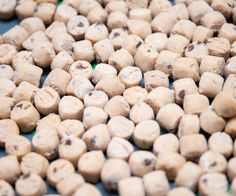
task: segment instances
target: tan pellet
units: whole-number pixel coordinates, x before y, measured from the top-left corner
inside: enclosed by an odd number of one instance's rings
[[[185,114],[187,115],[183,115],[180,121],[178,128],[178,135],[181,139],[182,136],[188,135],[195,134],[199,133],[200,129],[200,121],[197,115]]]
[[[138,177],[128,177],[130,178],[126,178],[119,181],[118,186],[118,191],[121,196],[128,196],[130,195],[143,196],[145,195],[144,184],[143,186],[142,178]]]

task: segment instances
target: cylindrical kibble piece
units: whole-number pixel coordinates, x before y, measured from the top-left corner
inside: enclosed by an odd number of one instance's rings
[[[144,187],[142,180],[142,178],[138,177],[128,177],[130,178],[126,178],[119,181],[118,186],[118,191],[120,196],[128,196],[132,195],[141,196],[145,196],[145,192]]]
[[[9,196],[14,196],[14,194],[15,194],[13,189],[11,185],[7,182],[4,180],[0,180],[0,188],[1,186],[0,191],[0,195],[4,195],[5,194]]]
[[[185,114],[187,115],[183,115],[180,121],[178,128],[178,136],[181,137],[187,135],[195,134],[199,133],[200,129],[200,123],[199,119],[197,115]]]
[[[4,96],[0,96],[0,119],[9,119],[10,117],[11,111],[16,103],[15,99],[10,97]]]

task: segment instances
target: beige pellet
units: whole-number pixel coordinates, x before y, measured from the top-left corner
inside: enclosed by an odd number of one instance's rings
[[[73,36],[75,40],[80,40],[84,38],[84,35],[86,31],[89,26],[89,22],[86,17],[79,15],[75,15],[77,16],[70,17],[67,23],[67,29],[70,35],[71,34]]]
[[[209,195],[222,194],[226,192],[227,190],[228,184],[226,176],[224,174],[216,172],[212,173],[209,173],[202,175],[199,181],[198,186],[200,188],[198,188],[201,195]]]
[[[46,128],[38,130],[32,139],[32,144],[35,150],[35,152],[43,156],[49,160],[53,160],[57,157],[58,153],[59,137],[56,129],[48,128]]]
[[[157,32],[166,33],[164,34],[169,34],[173,26],[177,23],[177,19],[175,14],[170,12],[160,12],[160,13],[156,15],[153,19],[151,23],[152,31]]]
[[[90,10],[88,13],[87,18],[90,23],[90,24],[99,23],[106,23],[108,16],[107,12],[104,10],[106,9],[104,9],[99,6],[95,7],[91,9]]]
[[[74,16],[76,16],[77,12],[74,8],[68,5],[64,4],[60,5],[62,6],[58,6],[55,12],[54,19],[55,21],[59,21],[62,22],[67,23],[70,18]]]
[[[28,82],[24,81],[20,83],[18,87],[14,90],[13,97],[16,101],[16,102],[23,101],[30,101],[31,103],[35,103],[34,102],[35,93],[40,89],[38,87]]]
[[[6,194],[9,196],[14,196],[14,194],[15,194],[13,189],[11,185],[7,182],[3,180],[0,180],[1,189],[0,190],[0,194],[3,194],[1,195]]]
[[[16,89],[16,86],[14,82],[10,80],[6,79],[0,79],[0,96],[3,96],[12,97],[13,94],[15,89]]]
[[[133,19],[131,19],[127,21],[127,23],[128,29],[131,34],[135,34],[139,36],[143,39],[144,39],[149,35],[152,33],[151,25],[147,22],[143,20]]]
[[[14,72],[11,66],[9,65],[4,64],[0,64],[0,71],[1,69],[0,75],[0,79],[7,79],[12,80],[13,78]]]
[[[236,56],[232,57],[228,59],[224,68],[224,72],[227,77],[229,74],[236,74],[236,57],[234,57]]]
[[[132,195],[141,196],[145,196],[145,192],[144,187],[142,180],[142,178],[138,177],[129,177],[124,179],[123,179],[119,181],[118,186],[118,191],[120,196],[127,196]]]
[[[146,89],[139,86],[135,86],[127,89],[123,92],[123,96],[129,104],[131,106],[132,106],[141,101],[141,102],[146,100],[146,99],[148,95],[148,93]]]
[[[207,44],[209,52],[210,55],[222,57],[227,58],[229,54],[230,47],[230,43],[229,40],[226,39],[221,37],[217,38],[219,37],[213,37],[215,38],[210,38],[207,40]]]
[[[73,195],[74,196],[80,196],[89,195],[98,196],[102,196],[99,190],[95,185],[87,183],[85,183],[82,185],[77,189],[76,190]]]
[[[84,127],[81,121],[78,120],[69,119],[62,121],[58,126],[58,134],[60,138],[63,138],[67,136],[73,135],[79,138],[82,137],[83,133],[85,132]]]
[[[112,74],[108,74],[101,78],[101,80],[96,84],[95,89],[98,90],[104,91],[110,98],[117,95],[121,95],[124,91],[125,90],[125,86],[118,77]]]
[[[219,152],[221,154],[227,158],[229,158],[231,155],[233,151],[233,141],[229,135],[227,133],[223,132],[216,132],[211,135],[208,141],[209,149],[212,150]]]
[[[153,144],[156,139],[160,134],[160,129],[159,125],[156,121],[152,120],[145,120],[147,121],[143,121],[136,125],[135,130],[134,128],[133,138],[134,142],[139,148],[144,149],[150,149],[153,145]]]
[[[222,75],[223,74],[223,70],[225,65],[225,61],[223,57],[214,56],[208,55],[207,55],[202,58],[202,61],[200,65],[200,74],[203,74],[205,72],[210,72],[215,73],[219,75]]]
[[[70,73],[72,77],[83,77],[89,79],[91,79],[93,70],[91,64],[89,62],[81,60],[82,61],[75,61],[74,64],[73,62],[69,68],[69,73]]]
[[[22,56],[24,55],[31,58],[32,54],[31,52],[28,52],[34,50],[32,49],[36,49],[40,48],[39,45],[46,45],[45,41],[46,43],[47,41],[48,45],[50,44],[49,40],[46,35],[43,31],[37,31],[30,35],[22,44],[25,49],[30,50],[28,51],[23,51],[20,52],[16,55],[19,55],[19,56],[17,60],[20,61],[20,60],[28,62],[33,64],[34,61],[30,59],[23,59]],[[20,55],[18,54],[22,54]]]
[[[105,158],[103,153],[104,152],[100,151],[93,150],[82,155],[79,160],[78,163],[78,170],[79,170],[81,175],[83,176],[86,181],[94,183],[98,182],[100,178],[100,174],[103,166],[105,162]]]
[[[15,13],[15,9],[17,2],[18,1],[14,0],[7,1],[7,4],[5,0],[1,1],[0,8],[0,18],[3,19],[9,19],[13,17]]]
[[[12,155],[6,155],[8,156],[1,157],[0,160],[0,178],[11,184],[14,184],[16,180],[17,180],[20,175],[20,165],[18,161],[16,156]]]
[[[167,41],[165,48],[165,49],[169,50],[173,52],[180,53],[178,54],[183,55],[184,52],[186,47],[190,44],[190,41],[185,37],[181,35],[175,34],[177,35],[173,35],[168,38]]]
[[[150,92],[146,97],[145,102],[149,104],[151,106],[155,113],[157,113],[161,107],[165,105],[170,103],[174,103],[175,96],[175,92],[172,90],[168,88],[164,87],[158,87],[150,91]]]
[[[231,118],[227,121],[225,127],[225,131],[224,129],[225,133],[226,133],[230,135],[232,139],[235,139],[236,135],[236,118],[234,117],[232,118]]]
[[[222,37],[228,39],[231,43],[235,41],[236,39],[235,30],[236,26],[234,24],[228,23],[224,23],[221,27],[219,31],[219,37]]]
[[[94,90],[94,86],[92,84],[87,78],[83,77],[79,76],[81,75],[77,75],[73,77],[69,83],[66,88],[66,92],[68,95],[72,95],[78,97],[76,98],[82,99],[86,93],[90,92],[90,91]]]
[[[199,86],[199,93],[207,96],[211,98],[214,98],[216,95],[222,91],[224,80],[224,78],[219,75],[215,73],[209,72],[204,72],[201,77],[200,79]]]
[[[38,5],[34,12],[34,16],[39,18],[47,25],[51,24],[52,23],[56,8],[56,4],[55,6],[54,4],[45,2],[46,3],[42,3]]]
[[[14,120],[8,119],[3,119],[1,120],[0,121],[0,145],[3,149],[5,147],[5,143],[7,139],[13,135],[19,135],[19,129],[17,125]]]
[[[98,1],[94,0],[82,0],[78,8],[78,12],[82,15],[87,16],[87,15],[92,8],[97,7],[101,7],[101,6]]]
[[[171,35],[178,34],[184,36],[188,39],[191,40],[192,38],[193,33],[196,27],[196,24],[189,20],[183,19],[184,20],[179,20],[172,28],[170,34]]]
[[[126,0],[127,6],[128,4],[129,9],[138,8],[138,7],[145,8],[148,6],[148,0]]]
[[[92,77],[92,82],[96,84],[103,78],[108,75],[112,75],[116,76],[117,74],[117,70],[112,66],[108,64],[100,63],[101,64],[97,64],[96,68],[93,70]]]
[[[25,63],[35,64],[34,63],[34,62],[33,58],[32,53],[31,51],[26,51],[24,50],[19,52],[13,57],[12,62],[12,66],[14,70],[16,68],[18,64]]]
[[[197,26],[194,30],[193,34],[192,39],[193,42],[197,41],[206,42],[208,38],[214,37],[213,36],[213,31],[210,29],[206,27],[202,26]]]
[[[32,150],[31,144],[30,140],[23,136],[15,134],[16,135],[12,135],[6,139],[5,146],[6,153],[9,155],[15,155],[18,159],[19,161],[25,155],[31,152]]]
[[[210,173],[216,172],[225,173],[227,168],[227,161],[225,157],[221,154],[219,152],[212,150],[208,150],[210,151],[207,151],[203,154],[201,156],[199,160],[199,166],[202,168],[203,172]]]
[[[106,26],[102,23],[95,23],[88,27],[85,33],[85,39],[87,39],[93,43],[95,43],[108,37],[108,30]]]
[[[160,124],[163,128],[170,132],[174,131],[178,126],[179,122],[181,118],[184,114],[184,112],[182,108],[176,104],[174,103],[169,103],[171,104],[167,104],[160,108],[160,109],[157,114],[156,119]]]
[[[127,178],[131,176],[131,172],[128,163],[123,160],[119,159],[108,159],[103,166],[101,173],[101,179],[106,189],[111,190],[117,190],[118,188],[118,184],[120,180]]]
[[[27,18],[21,21],[20,26],[22,26],[30,35],[38,31],[45,31],[45,26],[43,22],[40,18],[36,17],[31,17]]]
[[[189,4],[188,8],[189,14],[192,21],[197,24],[198,23],[199,23],[201,18],[207,13],[213,11],[213,9],[204,1],[193,1]],[[202,9],[199,9],[200,8]]]
[[[36,131],[39,131],[43,129],[52,129],[56,130],[58,129],[61,122],[60,116],[56,114],[52,114],[54,113],[50,114],[40,119],[37,123]]]
[[[209,106],[209,102],[208,98],[204,95],[198,94],[189,94],[184,96],[183,106],[185,113],[190,114],[194,114],[199,115]]]
[[[235,165],[236,161],[236,158],[234,157],[230,159],[229,158],[227,169],[227,174],[229,178],[230,181],[232,182],[234,179],[236,175]]]
[[[167,0],[152,0],[150,3],[148,8],[150,9],[152,16],[153,17],[154,17],[161,12],[167,11],[169,7],[170,8],[171,7],[171,3]]]
[[[129,10],[129,9],[125,1],[112,1],[108,3],[105,8],[106,12],[109,14],[113,12],[118,11],[122,12],[126,15],[128,14]]]
[[[31,17],[34,15],[34,10],[36,9],[37,5],[37,3],[35,1],[31,0],[27,1],[23,0],[20,0],[17,5],[15,9],[16,14],[18,18],[22,20],[22,19],[26,18]]]
[[[10,117],[11,111],[16,103],[16,100],[13,98],[5,96],[0,96],[0,119],[9,119]]]
[[[58,193],[60,193],[62,195],[71,195],[75,192],[77,188],[83,186],[85,183],[84,179],[80,174],[74,173],[70,175],[59,182],[56,186]]]
[[[65,51],[62,51],[58,53],[53,59],[51,63],[51,69],[62,69],[66,71],[69,71],[69,69],[74,62],[73,58],[69,55],[69,53]],[[72,76],[71,72],[70,73]]]
[[[177,19],[180,20],[185,19],[189,19],[189,13],[187,8],[185,4],[181,2],[179,4],[177,1],[179,0],[176,0],[176,3],[175,5],[169,7],[168,10],[170,12],[175,14]],[[157,1],[158,3],[158,0]],[[168,2],[169,4],[169,1]]]
[[[194,163],[189,161],[190,162],[186,162],[184,166],[180,169],[177,175],[175,180],[176,186],[181,187],[181,186],[184,187],[191,189],[192,191],[196,191],[198,183],[199,180],[203,172],[201,167],[198,165]]]
[[[52,22],[50,26],[49,25],[45,32],[47,36],[51,39],[52,39],[55,34],[67,33],[67,29],[65,24],[63,22],[55,21],[53,22]]]
[[[136,66],[140,68],[142,72],[145,72],[153,70],[155,65],[156,59],[158,55],[158,52],[151,46],[147,44],[142,44],[139,42],[141,45],[142,46],[138,47],[137,51],[134,57],[134,62]]]
[[[183,115],[180,121],[178,128],[178,135],[181,139],[182,136],[188,135],[195,134],[199,133],[200,129],[200,121],[197,115],[185,114],[187,115]]]
[[[109,14],[107,21],[107,26],[110,31],[113,29],[118,28],[127,28],[128,17],[122,12],[118,11],[116,11]]]
[[[64,159],[70,161],[76,168],[78,161],[83,154],[87,151],[87,148],[85,142],[81,139],[79,138],[74,135],[68,135],[70,136],[66,136],[60,140],[60,142],[58,146],[58,154],[61,159]]]
[[[83,98],[84,103],[85,107],[92,106],[104,108],[104,107],[108,101],[108,96],[103,91],[93,90],[95,91],[91,91],[86,94],[85,95]]]
[[[94,44],[94,48],[95,56],[97,62],[108,63],[108,61],[110,57],[114,52],[114,50],[113,46],[112,41],[106,38],[106,39],[101,40]]]
[[[143,20],[149,22],[152,20],[151,11],[149,9],[145,8],[133,8],[135,9],[131,9],[129,12],[129,17],[130,19],[134,19]]]
[[[18,63],[15,69],[14,77],[13,79],[16,85],[19,85],[21,82],[26,81],[38,87],[40,83],[40,79],[43,72],[44,71],[40,68],[36,66],[29,63],[23,63],[23,62],[19,64]]]
[[[122,45],[125,39],[128,35],[128,30],[124,28],[116,28],[112,30],[109,35],[109,38],[111,41],[115,50],[121,49],[122,47]]]
[[[20,101],[22,102],[18,102],[14,107],[11,112],[11,119],[15,121],[19,127],[22,132],[31,132],[35,128],[38,121],[40,119],[40,115],[36,109],[32,104],[31,102],[27,101]]]
[[[166,153],[162,153],[158,154],[156,163],[155,168],[157,170],[162,170],[166,173],[168,180],[174,180],[176,177],[181,168],[183,167],[186,162],[185,158],[183,156],[176,152],[164,152]]]
[[[138,35],[132,34],[129,35],[124,39],[122,44],[122,48],[126,49],[132,56],[136,56],[135,55],[139,47],[143,42],[142,37],[141,39]]]
[[[53,69],[49,74],[43,84],[43,87],[47,87],[47,86],[51,87],[58,92],[60,96],[65,95],[66,93],[66,88],[69,83],[71,79],[71,75],[66,72],[66,71],[59,69]]]
[[[122,116],[127,117],[129,115],[130,111],[130,107],[129,105],[123,96],[118,96],[120,95],[112,97],[109,101],[108,101],[104,107],[105,112],[109,115],[110,119],[111,118],[115,116]]]
[[[17,54],[17,50],[16,49],[13,45],[7,44],[1,44],[0,47],[0,63],[2,64],[6,64],[10,65],[12,63],[13,57]]]
[[[145,39],[145,43],[149,45],[150,45],[158,51],[156,52],[160,52],[164,49],[167,42],[167,37],[165,33],[154,33],[150,35],[148,35]]]
[[[169,190],[170,189],[168,180],[164,171],[160,170],[156,170],[144,175],[143,177],[143,181],[145,189],[147,196],[164,195],[166,195]]]
[[[10,30],[3,34],[3,39],[5,44],[10,44],[14,46],[17,50],[21,50],[22,49],[22,45],[24,41],[28,38],[29,34],[28,34],[27,30],[22,27],[18,25],[16,25],[16,26],[10,29]]]
[[[192,134],[190,135],[186,135],[181,137],[180,140],[180,154],[188,160],[194,161],[199,159],[203,153],[207,151],[208,147],[207,145],[207,141],[203,134]]]
[[[179,148],[179,141],[177,137],[173,134],[172,133],[169,133],[161,135],[155,139],[153,146],[153,152],[157,155],[161,153],[170,152],[178,152]]]
[[[187,188],[183,187],[176,187],[178,188],[174,188],[169,191],[167,195],[168,196],[182,195],[183,196],[193,196],[195,195],[192,191]]]
[[[24,174],[31,173],[35,173],[43,178],[45,178],[46,177],[47,169],[49,165],[49,163],[47,159],[41,155],[34,152],[31,152],[22,157],[20,165],[21,172]]]
[[[90,62],[92,62],[94,59],[94,50],[92,44],[93,43],[88,40],[81,40],[83,41],[79,41],[72,44],[72,57],[76,60],[84,60]]]
[[[125,139],[129,139],[132,135],[134,130],[134,123],[130,120],[122,116],[115,116],[108,121],[107,125],[109,132],[112,137],[120,137]]]
[[[148,71],[144,73],[144,82],[145,88],[149,91],[151,91],[158,87],[164,87],[168,88],[169,86],[169,81],[168,77],[164,72],[157,70],[151,70],[153,71]]]
[[[83,134],[82,138],[85,142],[89,151],[95,150],[99,150],[104,151],[106,150],[109,143],[111,139],[107,125],[103,124],[98,124],[90,128]]]
[[[194,94],[198,94],[198,88],[193,79],[189,78],[181,78],[183,79],[179,79],[174,82],[173,81],[173,85],[175,92],[175,99],[178,104],[182,104],[184,99],[185,95]]]
[[[67,33],[59,32],[57,35],[57,33],[53,35],[52,40],[52,42],[55,52],[58,53],[61,51],[66,51],[71,54],[72,53],[73,55],[73,46],[75,42],[74,38],[69,34]]]
[[[215,10],[221,12],[227,19],[231,17],[233,10],[234,5],[233,7],[233,5],[234,1],[226,0],[228,1],[220,0],[212,0],[211,7]]]
[[[224,23],[226,23],[225,17],[219,12],[217,11],[207,12],[201,19],[200,22],[201,25],[210,29],[215,33],[215,32],[219,32],[219,30]]]

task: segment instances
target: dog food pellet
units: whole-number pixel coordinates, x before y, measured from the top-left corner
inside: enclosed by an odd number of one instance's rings
[[[219,75],[222,75],[223,74],[223,70],[225,65],[225,61],[223,57],[211,56],[212,55],[207,55],[202,58],[202,61],[200,65],[200,74],[203,74],[205,72],[210,72],[215,73]]]
[[[233,158],[229,159],[227,169],[227,174],[231,182],[232,182],[236,175],[236,171],[235,167],[236,159],[234,156]]]
[[[10,65],[12,63],[13,57],[17,54],[17,50],[16,49],[13,45],[7,44],[1,44],[0,47],[0,63],[2,64],[6,64]]]
[[[190,189],[194,191],[196,191],[198,183],[199,180],[203,172],[202,171],[201,167],[196,164],[192,162],[186,162],[184,166],[180,169],[177,175],[175,180],[176,186],[182,186]]]
[[[183,167],[186,162],[185,158],[178,153],[177,152],[173,152],[167,151],[169,152],[166,152],[158,154],[156,163],[155,168],[157,170],[163,170],[166,174],[168,179],[170,180],[174,180],[176,177],[181,168]]]
[[[62,34],[67,33],[67,29],[65,24],[63,22],[55,21],[46,29],[46,31],[45,32],[47,36],[51,39],[57,34]]]
[[[130,168],[127,162],[121,159],[110,159],[105,162],[101,171],[101,179],[106,189],[111,190],[117,190],[118,188],[118,184],[120,180],[127,178],[131,176],[131,173]]]
[[[85,33],[85,39],[86,39],[92,42],[93,43],[95,43],[108,37],[108,30],[106,26],[102,23],[95,23],[88,27]]]
[[[185,114],[187,115],[183,115],[180,121],[178,128],[178,135],[181,139],[182,136],[188,135],[195,134],[199,133],[200,129],[200,121],[197,115]]]
[[[195,41],[206,42],[208,39],[209,38],[213,37],[213,31],[210,29],[206,27],[201,26],[197,26],[194,30],[192,37],[192,41],[195,42]]]
[[[202,155],[199,160],[199,165],[202,169],[203,171],[207,173],[218,172],[225,173],[225,172],[227,168],[227,161],[224,156],[219,153],[218,152],[213,150],[208,150],[210,151],[207,151],[203,154]]]
[[[219,37],[222,37],[228,39],[231,43],[235,41],[236,40],[236,36],[234,31],[235,31],[236,26],[232,24],[228,23],[224,23],[226,24],[223,24],[219,31]]]
[[[85,183],[77,189],[73,195],[74,196],[82,196],[86,195],[97,196],[102,196],[100,192],[96,187],[96,186],[93,185],[88,183]]]
[[[141,102],[145,101],[148,95],[148,93],[146,89],[139,86],[135,86],[130,88],[129,88],[124,91],[123,95],[126,100],[129,104],[131,106],[132,106],[141,101]]]
[[[46,177],[47,169],[49,165],[49,164],[48,160],[41,155],[34,152],[31,152],[22,157],[21,161],[20,166],[21,171],[23,174],[34,173],[44,178]]]
[[[11,185],[7,182],[3,180],[0,180],[0,194],[3,195],[5,194],[9,196],[14,196],[14,194],[15,194],[13,189]]]
[[[141,69],[141,71],[145,73],[145,72],[153,70],[155,65],[156,59],[158,55],[158,52],[151,46],[147,44],[141,44],[140,48],[139,46],[138,48],[134,58],[134,62],[137,67]]]
[[[143,20],[133,19],[131,19],[127,21],[127,23],[128,29],[131,34],[135,34],[139,36],[143,39],[144,39],[149,35],[150,35],[152,31],[151,26],[149,23]]]
[[[84,132],[84,128],[82,122],[78,120],[68,119],[69,120],[65,120],[60,123],[57,130],[58,130],[58,134],[60,138],[63,138],[67,136],[73,135],[77,137],[81,137],[82,136]]]
[[[170,4],[170,2],[165,0],[161,2],[166,2],[164,3],[168,4],[168,11],[174,14],[175,14],[176,18],[179,20],[185,19],[189,19],[189,13],[187,8],[185,4],[181,2],[179,2],[181,3],[177,2],[182,0],[176,0],[175,2],[176,4],[171,7]],[[156,2],[157,6],[159,4],[159,0],[156,0],[157,4]],[[154,0],[153,2],[155,2]]]
[[[52,114],[54,113],[50,114],[44,117],[37,122],[37,125],[36,130],[39,131],[42,129],[47,129],[45,128],[53,129],[57,130],[61,122],[60,116],[56,114]]]
[[[127,160],[132,152],[134,151],[134,148],[130,142],[122,138],[117,137],[113,137],[109,144],[108,144],[106,153],[109,158],[117,158],[125,160]]]
[[[154,154],[150,152],[141,150],[134,152],[130,155],[129,162],[129,164],[132,174],[136,176],[140,176],[141,177],[150,172],[153,171],[156,163],[156,158]]]
[[[113,49],[112,41],[106,38],[106,39],[101,40],[94,44],[94,49],[95,55],[97,62],[107,63],[110,57],[114,52],[114,47]]]
[[[143,182],[147,196],[164,195],[166,195],[169,190],[170,189],[168,180],[164,171],[160,170],[156,170],[156,171],[149,172],[149,173],[144,175],[143,178]]]
[[[79,13],[80,13],[85,16],[87,16],[88,13],[92,8],[97,7],[101,7],[101,5],[97,2],[99,1],[93,0],[88,0],[86,1],[82,0],[78,8]]]
[[[48,182],[51,186],[56,187],[57,184],[64,179],[68,178],[69,176],[75,172],[75,170],[73,166],[69,161],[62,159],[58,159],[54,161],[49,165],[47,172],[47,178]]]
[[[200,194],[203,195],[209,195],[222,194],[226,192],[227,190],[228,184],[226,176],[224,174],[216,172],[212,173],[209,173],[202,175],[199,181],[198,185]]]
[[[151,11],[149,9],[145,8],[133,8],[135,9],[131,9],[129,12],[129,18],[132,19],[144,20],[148,22],[150,22],[152,18],[151,13]]]
[[[82,138],[86,144],[87,147],[89,151],[94,150],[98,150],[105,151],[111,139],[107,125],[103,124],[97,124],[89,129],[83,134]]]
[[[1,72],[0,73],[0,79],[7,79],[12,80],[14,72],[11,66],[5,64],[1,64],[0,67]]]
[[[3,19],[9,19],[13,17],[15,12],[15,9],[17,2],[16,0],[12,0],[8,1],[4,0],[1,0],[0,3],[0,18]]]
[[[138,177],[128,177],[130,178],[126,178],[119,181],[118,186],[118,191],[120,196],[128,196],[132,195],[141,196],[145,196],[145,192],[144,187],[142,180],[142,178]]]
[[[160,109],[157,114],[156,119],[160,124],[163,128],[170,132],[174,131],[178,126],[179,122],[181,118],[184,114],[184,112],[182,108],[176,104],[172,103],[168,104],[167,104],[160,108]]]
[[[177,137],[173,134],[172,133],[168,133],[168,134],[161,135],[155,139],[153,146],[153,152],[156,154],[168,152],[178,152],[179,148],[179,141]]]
[[[136,56],[135,55],[140,45],[144,43],[143,42],[142,37],[141,39],[138,35],[132,34],[129,35],[124,39],[122,44],[122,48],[126,49],[132,56]]]
[[[134,142],[139,148],[144,149],[148,149],[152,147],[154,142],[156,139],[160,134],[160,128],[158,124],[158,123],[153,120],[145,120],[147,121],[143,121],[138,124],[137,125],[134,130],[133,137]]]
[[[174,196],[178,195],[187,196],[194,196],[195,194],[190,190],[184,187],[176,187],[178,188],[174,188],[169,191],[167,195],[168,196]]]
[[[195,161],[193,160],[198,160],[203,153],[207,151],[208,148],[206,139],[205,138],[202,134],[193,134],[189,135],[186,135],[181,137],[180,140],[180,151],[181,155],[185,157],[188,161],[189,160]]]
[[[32,104],[31,102],[27,101],[21,101],[16,104],[11,112],[11,116],[10,114],[11,119],[15,121],[19,127],[22,132],[31,132],[35,128],[37,123],[40,119],[40,115],[36,109]]]
[[[224,68],[225,75],[228,76],[230,74],[235,74],[236,73],[235,68],[236,70],[236,57],[233,57],[228,59]]]
[[[17,156],[17,157],[20,161],[22,157],[32,151],[31,144],[31,143],[26,137],[18,135],[11,135],[11,137],[8,137],[6,140],[5,145],[6,153],[9,155],[13,155]]]
[[[190,44],[190,41],[185,37],[181,35],[175,34],[177,35],[173,35],[169,37],[166,44],[165,49],[169,50],[173,52],[180,53],[178,54],[183,55],[186,47]]]
[[[105,23],[107,21],[108,15],[106,11],[104,10],[106,9],[104,9],[99,6],[98,6],[96,7],[95,7],[91,9],[90,10],[88,13],[87,18],[90,23],[90,24],[99,23]]]
[[[56,6],[54,4],[45,2],[46,3],[40,3],[35,10],[34,15],[36,17],[40,18],[45,24],[46,25],[50,25],[52,23],[55,11],[56,10]]]
[[[60,141],[60,143],[58,147],[58,153],[60,158],[70,161],[74,166],[76,166],[79,159],[82,155],[83,154],[87,151],[87,148],[85,142],[81,139],[73,135],[63,137]]]
[[[230,46],[230,42],[226,39],[221,37],[217,38],[219,37],[213,37],[215,38],[210,38],[207,40],[207,44],[210,56],[211,55],[221,57],[227,58],[229,54]]]
[[[108,96],[103,91],[95,90],[93,91],[91,91],[84,95],[86,96],[83,97],[84,105],[85,107],[92,106],[103,108],[104,108],[104,107],[108,101]]]
[[[73,62],[70,64],[66,64],[71,67],[68,67],[69,73],[73,76],[71,77],[76,77],[76,76],[80,77],[84,77],[88,79],[91,79],[93,71],[92,67],[90,63],[86,61],[78,61],[74,62],[73,64]],[[68,57],[69,57],[73,60],[71,56],[67,53]]]
[[[32,140],[32,144],[35,150],[35,152],[45,157],[49,160],[51,160],[55,159],[56,156],[57,158],[57,150],[59,142],[59,137],[56,129],[45,128],[38,131],[36,133],[33,137]]]
[[[74,193],[76,189],[84,184],[85,182],[83,178],[80,174],[74,173],[70,175],[59,182],[56,186],[58,193],[60,193],[62,195],[72,195],[73,191]]]
[[[65,4],[60,5],[62,6],[58,6],[55,12],[54,19],[56,21],[58,21],[66,23],[68,22],[68,20],[74,16],[76,16],[77,12],[75,9]]]
[[[220,153],[227,158],[229,158],[231,156],[233,149],[233,142],[231,138],[227,133],[221,132],[216,132],[211,135],[208,141],[209,148],[210,150],[214,150]]]
[[[17,125],[14,120],[8,119],[2,119],[4,120],[0,120],[0,145],[3,149],[5,147],[5,143],[8,138],[9,138],[13,135],[19,135],[19,129]]]
[[[46,194],[46,187],[45,183],[41,177],[36,174],[32,173],[26,173],[28,174],[24,174],[16,181],[15,185],[16,191],[19,195],[30,195],[32,196],[37,195],[41,195]],[[31,188],[29,189],[28,187],[30,186]]]
[[[167,41],[167,37],[165,33],[154,33],[150,35],[148,35],[145,39],[145,43],[149,45],[150,45],[158,51],[156,52],[161,52],[165,47]]]
[[[105,9],[108,14],[109,14],[113,12],[118,11],[122,12],[127,15],[129,10],[128,6],[127,5],[124,1],[111,1],[106,5]]]
[[[31,17],[27,18],[21,21],[20,26],[22,26],[30,35],[38,31],[45,31],[45,26],[43,22],[40,18],[36,17]]]
[[[13,98],[4,96],[0,96],[0,119],[6,119],[10,118],[10,114],[12,109],[16,103],[15,99]]]
[[[12,66],[14,70],[18,65],[19,64],[23,63],[27,63],[34,64],[33,55],[32,57],[32,53],[31,51],[27,51],[26,50],[18,52],[16,55],[15,54],[12,60]]]
[[[211,5],[213,9],[222,13],[227,19],[231,16],[233,7],[233,1],[216,0],[212,0],[212,4]]]
[[[74,39],[70,34],[66,33],[59,33],[61,34],[57,34],[53,35],[52,39],[52,43],[54,48],[57,54],[58,53],[61,51],[66,51],[71,54],[72,52],[73,54],[74,49],[73,44],[75,44],[75,40]]]
[[[100,151],[93,150],[82,155],[79,160],[78,163],[78,169],[80,173],[84,178],[85,180],[89,182],[94,183],[98,182],[100,178],[100,174],[103,166],[105,162],[105,158],[103,153],[104,152]]]
[[[16,156],[12,155],[8,155],[0,158],[0,177],[1,179],[6,181],[11,184],[14,184],[16,180],[17,180],[20,175],[20,165],[18,161]]]
[[[122,47],[122,45],[125,39],[128,35],[128,30],[123,28],[116,28],[112,30],[109,35],[109,39],[110,39],[115,50],[121,49]]]
[[[13,94],[16,88],[16,86],[13,81],[6,79],[0,79],[0,96],[4,96],[11,97]]]
[[[111,136],[114,137],[120,137],[125,139],[129,139],[133,133],[134,129],[134,125],[133,121],[130,120],[122,116],[115,116],[108,121],[107,126],[109,130]]]
[[[120,28],[127,28],[128,17],[122,12],[118,11],[114,11],[116,12],[112,12],[108,17],[107,22],[107,26],[110,31],[113,29]]]

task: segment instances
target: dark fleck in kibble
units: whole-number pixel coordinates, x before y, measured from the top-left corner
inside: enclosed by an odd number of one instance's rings
[[[185,90],[181,90],[178,95],[182,100],[185,96],[186,95]]]
[[[194,45],[192,44],[191,44],[187,47],[188,51],[192,51],[194,49]]]
[[[70,139],[68,139],[65,141],[65,145],[71,145],[71,143],[72,143]]]

